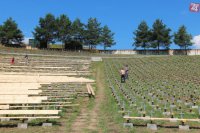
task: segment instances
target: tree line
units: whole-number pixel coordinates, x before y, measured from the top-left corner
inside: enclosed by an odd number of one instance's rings
[[[138,26],[134,33],[133,31],[134,37],[134,41],[133,46],[135,46],[135,48],[142,48],[145,50],[149,48],[157,48],[159,54],[159,52],[161,47],[167,49],[169,49],[172,42],[172,40],[177,45],[181,47],[179,48],[183,48],[186,50],[188,47],[193,45],[192,41],[191,43],[192,37],[192,35],[188,33],[186,27],[183,25],[179,27],[178,31],[171,35],[171,29],[166,26],[160,19],[158,19],[153,23],[152,28],[149,28],[149,27],[145,21],[142,21]]]
[[[86,24],[85,24],[78,18],[73,21],[72,22],[68,16],[63,14],[56,18],[53,14],[48,14],[44,17],[39,19],[39,24],[34,29],[33,34],[34,38],[38,43],[38,48],[47,48],[48,44],[52,44],[57,42],[61,42],[65,45],[65,49],[81,49],[83,45],[87,46],[91,49],[98,45],[102,45],[105,49],[115,44],[114,38],[114,34],[107,25],[101,27],[101,23],[95,18],[89,18]],[[138,26],[134,33],[134,41],[133,45],[137,48],[142,48],[145,50],[151,48],[157,48],[159,53],[160,48],[169,49],[172,41],[181,48],[187,49],[188,47],[193,45],[192,41],[191,43],[192,38],[191,34],[188,33],[186,28],[184,25],[179,27],[178,31],[171,35],[171,29],[166,26],[159,18],[153,24],[151,29],[144,20]],[[15,45],[21,44],[24,37],[23,33],[18,27],[17,23],[11,18],[8,18],[0,27],[0,43],[6,46],[12,44],[17,44]]]
[[[61,42],[65,47],[67,49],[81,49],[83,45],[85,45],[89,47],[89,49],[95,48],[98,44],[104,47],[104,49],[113,45],[115,45],[114,37],[114,33],[110,30],[108,26],[106,25],[102,27],[100,22],[95,18],[89,18],[87,24],[82,23],[80,19],[78,18],[73,21],[71,21],[67,15],[63,14],[58,17],[55,17],[55,16],[51,14],[47,14],[43,19],[42,16],[39,20],[39,25],[34,28],[33,35],[34,38],[38,44],[37,48],[47,48],[48,44],[52,44],[57,42]],[[24,36],[22,32],[18,27],[17,23],[11,18],[9,18],[2,24],[4,25],[0,25],[0,43],[6,46],[6,45],[15,44],[21,44],[23,39],[24,39]]]
[[[56,18],[55,16],[51,14],[47,14],[44,18],[40,18],[39,20],[39,24],[34,30],[33,34],[35,39],[39,42],[40,46],[38,47],[43,48],[47,48],[48,43],[62,42],[65,46],[65,48],[79,48],[83,45],[89,46],[89,50],[97,46],[97,45],[101,45],[105,48],[110,47],[115,44],[114,38],[114,34],[109,28],[107,25],[101,27],[101,23],[95,18],[89,18],[87,24],[82,23],[79,18],[78,18],[73,21],[71,21],[69,17],[63,14]]]

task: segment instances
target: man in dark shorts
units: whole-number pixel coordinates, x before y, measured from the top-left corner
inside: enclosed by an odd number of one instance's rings
[[[128,79],[128,74],[129,68],[128,70],[128,65],[126,65],[125,68],[125,78]]]
[[[121,79],[121,83],[125,83],[125,71],[122,67],[120,71]]]

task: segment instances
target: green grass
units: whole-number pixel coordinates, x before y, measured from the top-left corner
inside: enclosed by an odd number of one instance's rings
[[[61,49],[63,45],[59,44],[51,44],[50,43],[49,48],[57,48]]]
[[[106,59],[107,63],[111,64],[111,69],[109,69],[105,66],[104,62],[98,62],[92,63],[91,70],[93,74],[88,78],[94,79],[98,78],[97,82],[104,88],[104,94],[105,96],[100,106],[99,123],[98,125],[102,132],[107,133],[113,132],[116,133],[151,133],[152,131],[147,129],[146,125],[150,121],[135,120],[131,121],[135,124],[140,126],[134,126],[133,129],[123,127],[124,120],[121,113],[118,112],[120,109],[115,99],[111,94],[111,90],[108,83],[106,74],[108,74],[113,85],[116,89],[121,99],[125,100],[125,108],[132,111],[131,115],[135,115],[140,116],[136,108],[130,106],[128,101],[121,92],[111,74],[113,72],[115,78],[119,81],[118,69],[125,64],[130,64],[132,78],[124,85],[131,94],[134,90],[145,91],[152,87],[159,89],[163,86],[171,92],[175,87],[175,89],[183,87],[186,87],[186,90],[192,90],[196,87],[199,87],[199,80],[197,80],[200,75],[200,65],[200,60],[199,56],[189,57],[185,56],[179,57],[150,57],[146,58],[122,59]],[[51,133],[55,133],[60,131],[62,127],[64,132],[70,132],[73,123],[76,119],[79,114],[83,104],[83,98],[79,98],[77,102],[80,103],[80,107],[73,109],[71,114],[69,115],[65,112],[61,114],[62,118],[57,121],[58,124],[63,121],[65,122],[63,126],[55,125],[52,127],[45,128],[36,126],[31,126],[25,130],[13,128],[0,128],[0,133],[34,133],[38,132],[41,133],[46,132]],[[157,132],[161,133],[180,132],[178,128],[169,128],[159,127]],[[85,107],[89,110],[92,110],[95,105],[94,99],[91,98]],[[179,123],[168,123],[157,121],[156,124],[160,125],[175,126],[177,127]],[[142,97],[137,96],[138,101],[135,103],[139,109],[141,105]],[[175,72],[175,76],[171,78],[167,78],[166,74],[174,74],[171,72]],[[98,95],[99,86],[93,84],[95,91]],[[147,104],[146,110],[148,116],[149,114],[148,110],[150,110],[153,108]],[[198,117],[197,115],[191,116],[191,114],[186,114],[185,117],[189,118],[194,117]],[[192,123],[186,123],[193,126],[199,126],[199,123]],[[92,132],[96,133],[98,131],[92,131],[85,128],[84,132]],[[189,130],[193,133],[200,131],[196,129]],[[160,81],[165,81],[166,77],[168,81],[166,85]],[[159,112],[155,112],[158,117],[163,116]],[[33,125],[41,122],[39,121],[33,121]],[[101,71],[99,77],[97,77],[97,71]],[[170,72],[168,73],[162,70],[166,69]],[[105,69],[108,69],[107,73],[105,73]],[[129,86],[133,87],[132,91]],[[196,104],[199,105],[199,100]],[[158,103],[156,100],[155,102],[157,105]],[[89,115],[88,120],[91,119]],[[162,104],[160,107],[164,107]],[[136,96],[137,94],[132,93]],[[145,101],[146,104],[149,103]],[[177,118],[179,116],[176,114]],[[176,85],[176,87],[173,86]]]
[[[106,79],[104,71],[104,65],[103,63],[99,63],[98,66],[100,69],[102,74],[100,78],[101,80],[102,78],[102,83],[105,88],[105,99],[100,108],[101,116],[100,120],[99,121],[99,125],[101,129],[102,129],[104,133],[115,132],[115,133],[130,132],[134,132],[134,129],[123,128],[123,123],[124,121],[121,114],[118,111],[118,107],[116,103],[114,98],[112,97],[111,92],[111,91],[107,82],[106,83]]]
[[[162,89],[162,85],[163,86],[169,89],[168,93],[174,94],[171,92],[176,92],[176,95],[180,95],[179,90],[181,90],[180,88],[184,87],[184,91],[190,89],[189,94],[191,94],[193,90],[192,88],[196,88],[199,83],[195,82],[195,75],[199,74],[193,72],[194,68],[199,68],[199,56],[188,57],[188,56],[175,56],[171,57],[161,57],[135,58],[126,60],[122,59],[105,59],[106,64],[107,64],[105,68],[107,69],[106,74],[108,74],[109,78],[105,80],[111,80],[113,86],[114,86],[119,97],[125,101],[125,106],[126,110],[132,111],[131,116],[141,116],[138,111],[142,103],[140,102],[146,103],[146,109],[147,115],[150,115],[150,111],[155,109],[150,106],[148,102],[141,97],[144,96],[151,98],[151,96],[147,96],[147,93],[142,93],[152,88],[156,88],[151,92],[160,92],[156,90]],[[136,108],[131,107],[129,101],[125,97],[125,96],[121,91],[117,85],[117,82],[119,82],[119,69],[126,64],[129,64],[130,72],[130,79],[124,85],[126,91],[128,95],[135,97],[137,101],[134,103],[138,106]],[[117,114],[116,110],[120,110],[120,108],[116,107],[116,101],[112,98],[110,89],[105,85],[107,89],[107,93],[108,97],[107,98],[107,105],[105,104],[102,108],[102,112],[106,113],[111,112],[113,113],[106,115],[108,116],[112,115],[114,123],[119,123],[117,124],[123,123],[121,114]],[[159,125],[177,126],[181,123],[173,123],[156,121],[153,122]],[[132,130],[128,132],[149,132],[145,126],[142,128],[137,127]],[[179,132],[178,128],[174,129],[165,128],[161,127],[158,132],[166,132],[170,131],[170,132],[174,131]],[[137,125],[145,125],[150,121],[133,120],[132,122]],[[188,113],[185,114],[184,118],[197,118],[196,111],[195,115]],[[102,120],[101,125],[105,130],[106,133],[110,128]],[[190,126],[199,127],[199,122],[187,122]],[[155,110],[154,117],[164,117],[161,113]],[[174,110],[175,116],[179,118],[178,111]],[[157,100],[154,100],[155,104],[159,104]],[[198,130],[190,130],[193,132],[198,132]],[[167,80],[167,85],[162,83]],[[121,128],[122,132],[127,132],[123,130],[122,125]],[[200,93],[198,92],[193,96],[196,96]],[[161,104],[160,107],[165,108]],[[130,87],[134,88],[131,91]],[[104,119],[109,119],[109,116]],[[109,63],[111,67],[109,69]],[[185,76],[188,75],[188,78]],[[170,104],[167,104],[168,107]],[[115,105],[112,104],[115,103]]]

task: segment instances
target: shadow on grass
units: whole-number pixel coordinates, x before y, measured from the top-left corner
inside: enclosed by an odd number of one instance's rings
[[[54,121],[50,121],[46,120],[48,121],[36,121],[28,123],[28,126],[36,127],[37,126],[42,126],[43,123],[52,123],[53,126],[61,126],[63,125],[59,122]],[[20,122],[10,123],[4,123],[0,124],[0,128],[16,128],[17,127],[17,123],[23,123],[19,121]]]
[[[169,126],[161,125],[157,125],[157,127],[162,128],[174,129],[178,129],[180,127],[178,126]],[[134,127],[147,127],[147,124],[133,124]],[[188,128],[193,129],[195,129],[199,130],[200,128],[200,127],[191,126]]]

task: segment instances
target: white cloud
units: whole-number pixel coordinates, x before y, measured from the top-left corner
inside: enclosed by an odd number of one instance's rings
[[[194,36],[192,40],[192,42],[195,44],[193,45],[194,47],[199,49],[200,47],[200,35],[196,35],[198,36]]]
[[[22,42],[27,45],[29,44],[29,39],[33,39],[30,37],[25,37],[23,41]]]

